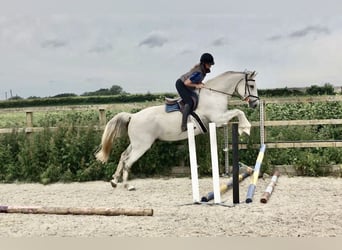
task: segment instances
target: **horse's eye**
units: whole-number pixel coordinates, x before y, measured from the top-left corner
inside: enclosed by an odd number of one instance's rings
[[[249,85],[250,89],[254,89],[254,85],[250,85],[250,87]]]

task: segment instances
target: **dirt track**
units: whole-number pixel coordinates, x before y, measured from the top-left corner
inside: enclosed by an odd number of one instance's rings
[[[329,177],[319,178],[307,178],[281,176],[268,204],[263,204],[259,202],[260,197],[270,180],[259,179],[253,203],[248,204],[244,203],[249,179],[242,182],[240,186],[240,199],[242,203],[233,207],[197,205],[183,205],[192,202],[191,183],[190,178],[150,179],[136,179],[131,182],[137,187],[137,191],[129,192],[120,187],[114,191],[107,182],[97,182],[43,185],[37,184],[0,184],[0,205],[21,206],[98,207],[153,208],[155,215],[140,217],[116,216],[43,215],[23,214],[0,214],[0,237],[62,236],[77,237],[125,236],[154,237],[172,236],[177,237],[198,236],[278,236],[283,237],[342,236],[342,179]],[[212,189],[211,178],[199,179],[201,194],[205,194]],[[226,204],[232,204],[232,191],[230,190],[222,197]],[[222,178],[220,182],[225,183],[228,179]]]

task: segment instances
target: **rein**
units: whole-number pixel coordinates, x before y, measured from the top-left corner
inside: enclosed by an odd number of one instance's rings
[[[215,92],[230,96],[235,96],[240,97],[235,94],[230,94],[230,93],[218,90],[206,87],[202,87],[205,89]]]
[[[207,87],[204,86],[203,88],[211,91],[219,93],[233,97],[233,96],[241,98],[243,100],[245,100],[249,98],[249,97],[253,97],[257,99],[252,102],[254,102],[260,99],[258,96],[255,96],[250,94],[250,90],[247,83],[249,82],[247,81],[256,81],[253,79],[249,79],[248,80],[247,75],[246,73],[244,78],[245,80],[245,95],[244,97],[234,94],[236,91],[237,86],[238,86],[243,79],[240,79],[236,85],[235,89],[233,93],[230,93],[214,89]],[[248,91],[248,96],[247,94]]]

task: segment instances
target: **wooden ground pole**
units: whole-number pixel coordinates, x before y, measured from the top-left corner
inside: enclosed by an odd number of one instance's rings
[[[17,206],[6,206],[0,205],[0,213],[12,213],[35,214],[45,214],[68,215],[93,215],[114,216],[118,216],[122,215],[129,216],[153,216],[153,209],[129,208],[117,208],[95,207],[53,207]]]

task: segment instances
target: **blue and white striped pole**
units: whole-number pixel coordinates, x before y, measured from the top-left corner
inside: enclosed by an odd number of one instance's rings
[[[251,181],[251,183],[248,188],[246,200],[246,203],[250,203],[253,201],[253,197],[255,192],[256,186],[258,179],[262,161],[263,159],[266,147],[265,143],[264,145],[263,143],[260,148],[259,152],[254,169],[254,172]]]

